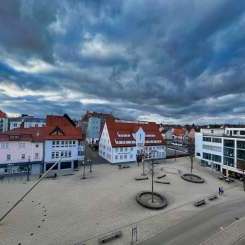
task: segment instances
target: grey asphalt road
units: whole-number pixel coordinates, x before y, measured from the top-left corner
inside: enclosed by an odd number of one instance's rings
[[[207,239],[216,232],[220,230],[221,227],[225,227],[233,222],[238,218],[245,216],[245,198],[243,199],[231,201],[213,206],[209,208],[204,210],[192,217],[164,231],[153,238],[139,244],[143,245],[195,245],[199,244]]]

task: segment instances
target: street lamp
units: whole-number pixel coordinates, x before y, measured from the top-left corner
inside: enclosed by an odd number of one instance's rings
[[[30,179],[30,155],[28,158],[27,171],[27,181],[31,180]]]
[[[190,143],[189,141],[188,148],[188,152],[190,157],[191,163],[191,174],[193,170],[193,161],[195,149],[195,147],[192,141]]]
[[[82,179],[86,179],[86,169],[85,160],[84,158],[83,165],[83,170]]]

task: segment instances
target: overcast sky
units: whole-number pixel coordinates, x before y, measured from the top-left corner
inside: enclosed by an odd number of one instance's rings
[[[156,120],[167,122],[199,123],[204,122],[245,122],[245,0],[97,0],[0,0],[0,108],[11,115],[18,113],[25,113],[39,115],[68,113],[73,117],[79,118],[87,109],[104,112],[111,112],[117,116],[127,119]]]

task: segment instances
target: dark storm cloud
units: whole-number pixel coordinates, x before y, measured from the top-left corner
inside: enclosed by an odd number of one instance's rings
[[[186,122],[192,120],[196,121],[217,119],[225,120],[227,114],[240,121],[244,116],[243,106],[245,102],[242,98],[245,92],[245,57],[244,35],[245,21],[245,2],[238,0],[235,5],[233,0],[182,1],[174,0],[170,1],[124,0],[91,1],[65,0],[59,1],[15,0],[9,1],[1,1],[0,8],[0,96],[5,99],[0,104],[8,112],[22,112],[26,111],[40,114],[68,112],[77,117],[87,109],[113,113],[117,116],[129,119],[154,116],[164,120],[168,119]],[[20,91],[16,96],[10,94],[14,84]],[[56,94],[57,100],[49,96],[52,92]],[[58,99],[65,94],[63,103]],[[87,98],[91,99],[89,103],[85,103]],[[22,104],[21,110],[17,105]],[[6,90],[7,83],[10,89]],[[32,96],[26,97],[29,92]]]

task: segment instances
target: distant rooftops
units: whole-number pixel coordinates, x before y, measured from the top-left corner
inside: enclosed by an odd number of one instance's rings
[[[45,140],[83,140],[83,135],[81,129],[75,127],[75,123],[70,119],[68,115],[63,115],[65,116],[47,116],[47,122],[46,126],[41,127],[21,128],[17,128],[9,131],[2,134],[0,134],[0,141],[22,141],[20,140],[29,141],[34,141],[41,142]]]
[[[82,121],[89,121],[87,120],[91,117],[96,117],[105,119],[108,118],[114,118],[114,116],[112,114],[108,113],[104,113],[92,111],[87,111],[85,115],[82,117]]]
[[[7,118],[7,114],[4,112],[0,110],[0,118]]]

